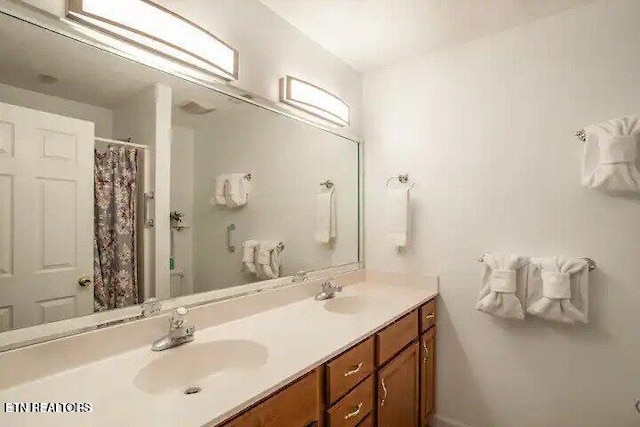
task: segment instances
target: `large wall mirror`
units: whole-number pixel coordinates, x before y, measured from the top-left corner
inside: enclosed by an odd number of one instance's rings
[[[5,14],[0,16],[0,265],[0,350],[15,342],[16,331],[59,323],[58,332],[73,328],[73,320],[121,310],[137,314],[143,301],[152,298],[167,300],[285,278],[301,271],[313,271],[359,264],[359,145],[356,141],[244,100],[198,85]]]

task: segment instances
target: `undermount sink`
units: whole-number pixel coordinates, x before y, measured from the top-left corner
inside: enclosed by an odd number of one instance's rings
[[[325,310],[335,313],[348,315],[351,314],[356,314],[371,308],[375,300],[373,297],[364,295],[360,295],[356,296],[337,296],[334,298],[325,302],[324,306]]]
[[[176,390],[181,391],[186,388],[197,384],[208,377],[225,371],[236,370],[250,370],[259,368],[267,363],[268,351],[266,347],[254,341],[242,340],[219,340],[202,343],[191,343],[162,352],[157,358],[142,368],[134,379],[134,385],[141,390],[150,394],[157,394]]]

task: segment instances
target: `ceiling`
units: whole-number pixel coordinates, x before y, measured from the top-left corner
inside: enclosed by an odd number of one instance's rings
[[[494,34],[573,7],[593,2],[595,0],[259,0],[264,4],[316,42],[361,72],[369,71],[387,66],[413,55],[433,52],[489,35]]]

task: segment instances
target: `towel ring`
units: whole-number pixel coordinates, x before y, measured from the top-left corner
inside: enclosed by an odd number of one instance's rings
[[[389,184],[392,180],[397,179],[401,184],[405,184],[408,182],[409,178],[408,174],[401,174],[399,175],[390,177],[386,182],[386,187],[389,187]],[[413,182],[409,188],[409,191],[414,188],[415,184]]]

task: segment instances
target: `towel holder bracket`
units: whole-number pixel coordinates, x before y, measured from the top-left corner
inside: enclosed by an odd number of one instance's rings
[[[586,133],[585,129],[580,129],[576,131],[574,135],[575,136],[580,140],[583,142],[586,142]]]
[[[327,180],[325,181],[320,183],[320,187],[321,186],[327,189],[331,189],[334,185],[334,184],[331,180]]]
[[[582,261],[583,259],[587,264],[588,270],[591,271],[595,270],[597,268],[597,264],[593,259],[586,257],[581,257]],[[476,259],[480,263],[484,262],[485,257],[488,253],[485,253]]]
[[[396,179],[402,184],[407,184],[409,181],[409,175],[407,174],[398,174],[400,175],[390,177],[386,182],[386,186],[389,187],[389,183],[393,180]],[[412,183],[408,190],[410,190],[414,187],[415,183]]]

